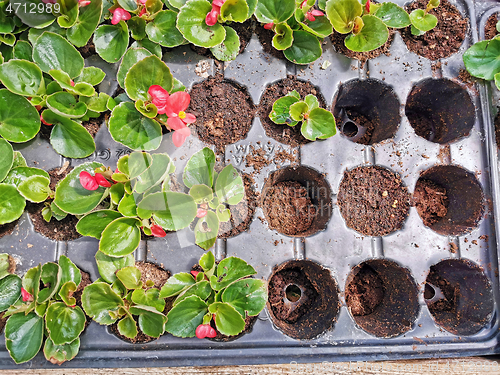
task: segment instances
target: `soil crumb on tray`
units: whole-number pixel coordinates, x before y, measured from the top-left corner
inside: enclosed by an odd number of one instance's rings
[[[468,27],[468,20],[461,15],[458,9],[447,0],[441,0],[439,7],[430,11],[429,14],[434,14],[438,19],[438,25],[433,29],[420,36],[415,36],[411,34],[411,26],[401,30],[402,37],[406,45],[409,50],[431,60],[436,60],[447,57],[457,52],[465,38]],[[406,9],[409,13],[416,9],[425,9],[429,0],[417,0],[408,5]]]
[[[339,208],[347,226],[365,235],[372,236],[382,236],[400,229],[409,212],[410,204],[410,196],[399,175],[387,169],[376,166],[358,167],[345,172],[339,188],[338,199]]]
[[[46,222],[42,215],[42,211],[44,207],[44,203],[35,203],[27,202],[27,209],[35,231],[46,237],[56,241],[68,241],[77,239],[82,236],[76,231],[76,225],[79,220],[77,217],[69,214],[63,219],[59,221],[53,217],[51,218],[50,222]],[[65,177],[72,169],[67,163],[63,167],[53,169],[48,172],[50,179],[50,189],[54,192],[57,183]]]
[[[317,297],[318,293],[304,272],[301,269],[295,268],[284,270],[274,275],[269,282],[269,302],[276,318],[291,324],[295,322],[305,314],[310,313],[310,309],[314,304]]]
[[[364,265],[359,270],[347,287],[346,294],[346,303],[353,316],[363,316],[371,314],[377,306],[381,304],[384,298],[385,292],[382,280],[372,267],[368,265]]]
[[[446,194],[446,189],[443,187],[429,180],[419,180],[416,185],[413,197],[416,208],[425,226],[430,226],[445,217],[448,211],[449,200]]]
[[[272,106],[276,100],[294,90],[298,92],[303,100],[307,94],[314,94],[318,99],[321,108],[326,108],[325,100],[319,90],[309,82],[302,81],[298,80],[291,75],[285,79],[281,80],[270,85],[266,88],[261,98],[258,113],[262,124],[268,136],[284,144],[296,146],[310,142],[301,134],[301,127],[298,125],[291,127],[287,125],[275,124],[269,119],[269,115],[272,110]]]
[[[335,31],[329,36],[333,46],[337,52],[342,54],[347,57],[359,60],[362,64],[363,67],[367,60],[375,58],[383,54],[390,56],[390,47],[394,38],[395,33],[393,29],[389,29],[389,35],[388,39],[385,44],[378,48],[374,50],[366,52],[355,52],[348,49],[345,45],[345,38],[350,34],[341,34]]]
[[[258,173],[265,167],[271,164],[272,161],[266,158],[266,153],[264,149],[260,148],[254,148],[251,144],[250,146],[251,152],[247,155],[245,159],[246,163],[246,167],[253,167],[256,172]]]
[[[308,194],[308,190],[303,185],[296,181],[284,181],[278,183],[270,188],[266,193],[263,203],[265,215],[270,228],[286,235],[296,235],[304,232],[311,227],[313,221],[316,215],[316,208]]]
[[[226,81],[220,76],[210,77],[204,81],[195,85],[190,93],[191,97],[191,102],[188,111],[195,115],[197,119],[194,125],[199,138],[204,142],[216,146],[219,151],[223,151],[225,146],[245,138],[251,126],[255,111],[250,96],[246,91],[230,81]]]

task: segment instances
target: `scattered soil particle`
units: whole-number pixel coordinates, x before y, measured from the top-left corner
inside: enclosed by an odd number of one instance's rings
[[[286,163],[288,161],[292,164],[297,163],[298,161],[297,154],[289,153],[285,150],[281,150],[277,152],[276,152],[273,159],[273,163],[278,165],[282,165]]]
[[[321,108],[326,108],[325,100],[319,90],[309,82],[301,81],[292,76],[288,76],[287,78],[274,83],[268,86],[265,90],[261,98],[258,113],[267,135],[282,143],[294,146],[305,144],[309,142],[306,138],[302,136],[299,125],[292,127],[285,125],[275,124],[269,119],[269,115],[272,110],[272,106],[276,100],[294,90],[298,92],[303,99],[309,93],[317,96]]]
[[[273,30],[268,30],[263,27],[263,25],[258,24],[255,28],[255,33],[256,33],[260,43],[262,45],[264,52],[276,58],[286,60],[283,51],[275,49],[272,45],[272,40],[275,34]]]
[[[367,236],[382,236],[400,229],[409,212],[410,204],[410,196],[399,175],[387,169],[377,166],[359,167],[345,172],[339,188],[338,199],[339,208],[347,226]]]
[[[85,46],[77,48],[77,49],[80,53],[84,59],[88,58],[91,56],[96,54],[95,46],[93,40],[93,38],[91,38],[87,43]]]
[[[346,303],[353,316],[363,316],[371,314],[382,302],[385,294],[385,292],[382,280],[373,268],[366,264],[362,266],[349,284],[345,293],[346,297]]]
[[[487,235],[482,235],[478,238],[486,242],[488,242],[489,236]]]
[[[229,209],[231,213],[231,217],[229,221],[220,223],[219,238],[227,238],[235,236],[245,231],[249,230],[251,224],[258,204],[258,193],[255,192],[252,186],[254,180],[247,174],[242,174],[242,178],[245,186],[245,195],[242,201],[236,205],[230,205]]]
[[[9,223],[1,225],[0,226],[0,238],[4,237],[4,236],[12,234],[17,224],[19,219]]]
[[[371,143],[372,137],[375,127],[373,123],[365,116],[353,110],[345,109],[346,113],[349,119],[354,123],[360,125],[356,127],[353,123],[351,127],[348,122],[343,128],[342,132],[345,136],[349,138],[354,142],[360,144],[367,145]],[[342,123],[342,119],[338,118],[335,120],[340,124]]]
[[[337,52],[342,54],[347,57],[359,60],[361,63],[362,68],[367,60],[375,58],[383,54],[390,56],[390,47],[394,38],[395,33],[393,29],[389,29],[389,35],[388,39],[385,44],[378,48],[374,50],[366,52],[355,52],[350,50],[346,47],[344,43],[345,39],[349,34],[341,34],[335,31],[330,35],[330,39],[336,51]]]
[[[215,145],[219,151],[223,151],[225,146],[245,138],[251,126],[255,111],[252,101],[246,89],[241,88],[235,83],[225,80],[219,76],[214,77],[210,77],[202,82],[195,85],[191,91],[191,102],[188,111],[194,114],[197,118],[195,125],[196,132],[201,140],[209,144]]]
[[[238,53],[240,54],[244,51],[250,40],[252,36],[255,25],[255,22],[252,18],[242,23],[235,22],[231,23],[230,27],[234,29],[238,35],[240,43],[240,48]],[[210,49],[208,48],[201,47],[190,44],[191,49],[200,55],[214,59],[215,59]]]
[[[494,38],[498,33],[497,28],[496,30],[496,25],[498,21],[498,14],[495,13],[490,16],[487,21],[484,28],[485,40],[490,40]]]
[[[471,243],[475,245],[479,245],[478,244],[477,240],[472,240]]]
[[[466,69],[460,69],[458,77],[459,82],[463,83],[466,87],[472,90],[476,90],[475,85],[477,81],[477,79],[470,74]]]
[[[245,159],[246,161],[246,167],[253,167],[256,172],[259,173],[265,167],[271,164],[271,161],[265,157],[266,153],[262,148],[255,149],[251,144],[250,146],[251,152],[247,155]]]
[[[442,164],[449,164],[451,157],[450,145],[445,145],[440,147],[439,152],[437,156],[438,161]]]
[[[263,201],[263,209],[270,228],[286,235],[296,235],[304,232],[311,227],[313,221],[316,215],[316,207],[312,202],[307,190],[302,184],[296,181],[284,181],[276,184],[267,191]]]
[[[274,275],[269,282],[269,302],[276,318],[290,324],[296,322],[299,318],[308,313],[318,297],[318,293],[310,281],[301,269],[297,268],[291,268],[283,271]],[[290,295],[287,295],[287,290],[289,285],[294,285],[300,288],[301,293],[297,300],[293,301],[289,299]]]
[[[413,196],[414,203],[419,214],[425,226],[430,226],[445,217],[448,211],[449,199],[447,195],[446,190],[443,186],[437,184],[429,180],[422,179],[417,181],[417,182]]]
[[[454,254],[458,251],[458,247],[455,243],[451,242],[449,243],[450,247],[450,252]]]
[[[35,203],[27,202],[27,209],[35,231],[46,237],[56,241],[69,241],[77,239],[82,236],[76,231],[76,225],[79,221],[77,217],[69,214],[63,219],[59,221],[53,217],[50,222],[46,222],[42,215],[42,211],[44,207],[44,203]],[[49,171],[48,172],[50,179],[50,189],[54,190],[57,183],[65,177],[73,169],[67,165],[60,168],[56,168]],[[60,173],[61,169],[64,172]]]
[[[401,30],[401,33],[406,45],[409,50],[431,60],[438,60],[450,56],[458,51],[466,35],[468,28],[468,20],[462,16],[456,7],[447,0],[441,0],[439,7],[430,11],[429,14],[434,14],[438,19],[438,25],[433,29],[420,36],[415,36],[411,34],[411,26]],[[417,0],[405,7],[408,13],[416,9],[425,9],[428,2],[427,0]]]

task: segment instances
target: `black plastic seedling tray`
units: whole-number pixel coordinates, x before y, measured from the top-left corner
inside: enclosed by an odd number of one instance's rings
[[[259,278],[269,279],[274,266],[293,259],[314,261],[329,270],[338,287],[341,306],[335,325],[319,337],[309,340],[295,340],[274,327],[267,309],[261,313],[251,332],[231,342],[176,338],[167,334],[148,344],[130,344],[119,339],[104,327],[92,322],[81,337],[81,348],[77,357],[61,367],[130,367],[232,365],[303,362],[378,360],[468,356],[500,353],[498,270],[498,242],[500,197],[497,154],[492,123],[493,89],[480,83],[470,86],[460,85],[470,97],[474,106],[473,125],[469,135],[445,144],[432,143],[416,135],[405,115],[407,98],[414,85],[433,78],[444,78],[455,82],[463,66],[462,53],[482,35],[486,18],[500,8],[495,1],[456,0],[452,2],[470,21],[468,34],[459,52],[437,64],[408,51],[399,33],[395,37],[390,56],[383,55],[369,61],[363,67],[356,61],[334,52],[330,41],[325,42],[323,56],[311,66],[297,66],[265,54],[255,34],[242,55],[220,69],[213,61],[194,53],[187,45],[166,53],[163,59],[188,89],[205,78],[195,74],[195,66],[208,60],[210,76],[219,68],[226,78],[246,88],[256,106],[266,86],[291,74],[302,80],[308,80],[320,90],[330,109],[341,86],[355,80],[373,80],[392,89],[400,103],[397,109],[402,118],[393,138],[371,146],[360,145],[339,134],[329,139],[296,147],[287,146],[267,137],[258,117],[254,118],[252,128],[245,139],[225,147],[225,163],[231,163],[242,172],[253,173],[256,192],[261,191],[267,178],[277,167],[272,163],[256,174],[253,167],[246,164],[244,156],[261,147],[269,160],[280,150],[299,152],[295,168],[299,164],[323,173],[331,191],[332,212],[324,230],[305,239],[284,236],[268,228],[262,209],[258,207],[249,231],[225,240],[219,239],[213,250],[218,259],[233,255],[243,258],[255,267]],[[345,170],[365,165],[378,165],[397,172],[412,194],[420,173],[436,165],[453,165],[464,169],[477,178],[484,195],[478,198],[485,209],[476,228],[462,235],[443,235],[425,227],[415,208],[411,207],[409,215],[401,229],[382,237],[364,236],[346,226],[336,203],[339,186]],[[409,270],[418,288],[417,313],[411,329],[405,334],[390,338],[379,338],[367,333],[357,325],[346,307],[344,293],[347,278],[353,267],[369,259],[388,259]],[[488,323],[479,332],[468,336],[449,333],[435,323],[424,300],[424,283],[431,266],[445,259],[463,259],[479,264],[491,284],[494,308]],[[57,260],[64,253],[95,281],[98,277],[94,256],[98,248],[98,240],[84,237],[69,242],[54,242],[35,232],[26,212],[12,234],[0,239],[0,251],[12,254],[18,263],[16,273],[22,275],[37,263]],[[194,233],[188,228],[161,239],[142,241],[135,254],[136,260],[146,260],[162,265],[173,273],[189,270],[202,254],[202,249],[194,245]],[[48,170],[63,165],[66,160],[55,153],[47,142],[38,137],[29,143],[15,146],[25,157],[30,165]],[[96,136],[96,153],[85,160],[69,160],[72,167],[93,159],[113,168],[119,157],[130,150],[112,140],[105,125]],[[167,152],[176,161],[177,173],[181,172],[189,157],[204,145],[193,136],[180,148],[173,147],[170,136],[166,134],[158,152]],[[0,368],[55,368],[40,353],[31,361],[19,366],[10,359],[2,336],[0,343]],[[108,77],[114,77],[118,66],[109,66],[95,57],[85,62],[105,69]],[[113,94],[118,83],[111,79],[101,85],[100,90]],[[325,61],[332,63],[325,69],[321,68]]]

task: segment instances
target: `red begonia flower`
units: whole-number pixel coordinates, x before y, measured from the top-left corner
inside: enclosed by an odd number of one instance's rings
[[[89,0],[79,0],[79,7],[83,7],[87,6],[92,2]]]
[[[97,183],[101,186],[107,188],[112,186],[110,182],[101,174],[100,173],[96,173],[94,177]]]
[[[274,24],[275,23],[272,22],[268,23],[263,26],[265,30],[266,29],[269,30],[273,29],[274,25]]]
[[[147,11],[145,7],[140,11],[141,12],[137,15],[140,17],[145,14],[146,14]]]
[[[190,124],[196,122],[196,117],[189,113],[184,112],[188,108],[190,101],[190,96],[187,92],[179,91],[169,96],[165,107],[166,111],[166,115],[168,116],[167,125],[172,129],[177,130],[183,128],[186,124]]]
[[[191,131],[187,126],[183,126],[185,127],[175,130],[172,136],[173,143],[176,147],[180,147],[185,142],[186,138],[190,136],[191,135]]]
[[[113,17],[111,23],[114,25],[118,24],[121,20],[128,20],[131,18],[131,14],[127,11],[121,8],[117,8],[110,12],[114,13],[113,14]]]
[[[207,14],[205,21],[208,26],[213,26],[217,23],[218,17],[220,13],[220,7],[219,9],[215,8],[211,8],[213,9]]]
[[[21,293],[23,302],[29,302],[33,301],[33,296],[22,287],[21,289]]]
[[[97,190],[99,186],[94,176],[93,176],[89,173],[90,172],[82,171],[79,176],[80,183],[84,189],[92,191]]]
[[[167,103],[167,101],[170,95],[169,94],[164,88],[159,85],[152,85],[148,90],[148,94],[150,95],[152,99],[152,103],[158,108],[158,114],[164,114],[166,111],[165,107]]]
[[[153,236],[158,237],[165,237],[166,235],[166,233],[162,227],[156,224],[153,224],[151,227],[151,232]]]
[[[198,218],[202,218],[206,216],[207,214],[207,210],[202,208],[198,208],[197,210],[197,214],[196,217]]]
[[[216,337],[217,333],[214,328],[213,328],[208,324],[202,324],[197,327],[195,332],[197,338],[202,339],[206,337],[211,338],[212,338]]]
[[[370,13],[370,0],[367,0],[366,5],[365,3],[365,8],[367,13]]]
[[[195,278],[196,278],[199,273],[199,271],[193,271],[195,270],[191,271],[192,276]]]

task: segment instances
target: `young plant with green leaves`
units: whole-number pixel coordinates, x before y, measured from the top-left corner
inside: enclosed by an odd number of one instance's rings
[[[149,280],[144,284],[141,280],[141,271],[134,266],[134,259],[132,255],[122,258],[109,257],[98,251],[96,258],[101,278],[85,288],[82,295],[82,305],[87,315],[101,325],[110,325],[117,323],[118,333],[130,339],[134,339],[139,333],[138,328],[148,336],[157,338],[164,333],[164,327],[167,319],[163,313],[165,306],[165,299],[159,296],[160,291],[152,287],[154,283]]]
[[[336,126],[335,119],[332,113],[320,107],[318,100],[315,95],[309,94],[302,101],[300,95],[295,89],[286,95],[276,100],[273,105],[269,118],[276,124],[283,124],[293,127],[301,122],[301,134],[307,139],[313,141],[317,139],[326,139],[336,134]]]
[[[467,70],[472,76],[489,81],[494,81],[496,86],[500,91],[500,35],[498,35],[491,39],[477,42],[473,45],[464,53],[463,58],[464,63]],[[500,33],[500,21],[496,25],[496,30]]]
[[[66,256],[61,255],[58,263],[49,262],[30,269],[26,273],[22,279],[21,299],[19,299],[9,307],[5,314],[8,318],[5,328],[6,347],[15,363],[23,363],[32,359],[42,347],[45,338],[43,350],[46,359],[55,364],[61,364],[72,359],[77,355],[80,345],[79,337],[85,328],[86,318],[82,309],[78,306],[73,294],[77,289],[82,279],[81,271]]]
[[[336,32],[343,34],[348,34],[344,42],[345,46],[349,49],[356,52],[367,52],[380,47],[386,43],[389,37],[389,32],[388,28],[403,28],[412,25],[412,31],[416,26],[423,32],[432,29],[435,25],[429,28],[429,19],[434,15],[420,15],[420,12],[414,11],[410,16],[402,7],[390,2],[374,3],[370,0],[327,0],[325,6],[326,14]],[[439,2],[439,0],[431,0],[432,3]]]
[[[315,0],[305,0],[301,1],[291,0],[278,1],[270,0],[259,0],[256,7],[255,16],[259,22],[263,24],[266,29],[273,30],[275,34],[272,41],[273,47],[282,51],[287,59],[296,64],[308,64],[318,59],[322,54],[321,41],[332,33],[333,30],[330,22],[323,12],[315,8]]]
[[[9,223],[18,219],[24,211],[26,204],[26,200],[36,203],[40,203],[53,196],[53,192],[50,189],[50,179],[48,173],[41,169],[35,168],[27,167],[26,161],[19,151],[14,151],[9,142],[0,137],[0,225]]]
[[[191,133],[188,125],[195,122],[196,118],[192,115],[185,112],[190,103],[190,97],[182,83],[173,77],[168,66],[155,55],[152,55],[144,49],[131,49],[129,54],[125,56],[119,68],[117,78],[120,85],[125,88],[126,96],[122,96],[109,100],[108,107],[113,110],[109,122],[109,131],[114,140],[134,150],[144,150],[149,151],[157,149],[162,141],[162,125],[173,132],[172,139],[175,146],[180,147]]]
[[[172,309],[168,312],[165,330],[175,336],[182,337],[214,338],[218,332],[227,336],[234,336],[240,334],[245,329],[245,318],[252,316],[256,316],[264,309],[267,299],[267,286],[264,280],[249,278],[257,273],[254,268],[242,259],[235,257],[229,257],[216,264],[214,256],[211,252],[207,252],[200,259],[199,264],[203,272],[179,273],[171,276],[165,285],[161,288],[160,297],[176,297]]]
[[[432,14],[428,14],[431,10],[437,8],[440,4],[440,0],[429,0],[426,6],[426,9],[416,9],[411,12],[409,16],[411,23],[411,31],[412,35],[418,36],[422,35],[431,30],[437,26],[438,21],[437,17]]]
[[[55,151],[66,157],[83,158],[92,154],[95,150],[95,144],[92,137],[81,123],[97,117],[107,109],[106,105],[109,97],[106,93],[97,93],[94,87],[103,81],[105,74],[101,69],[94,67],[84,67],[84,61],[79,52],[63,36],[45,31],[37,38],[33,45],[32,60],[12,59],[0,65],[0,80],[6,89],[0,89],[0,125],[0,135],[12,142],[25,142],[33,138],[40,130],[40,119],[47,126],[53,125],[50,141]],[[43,110],[41,117],[37,112]]]

